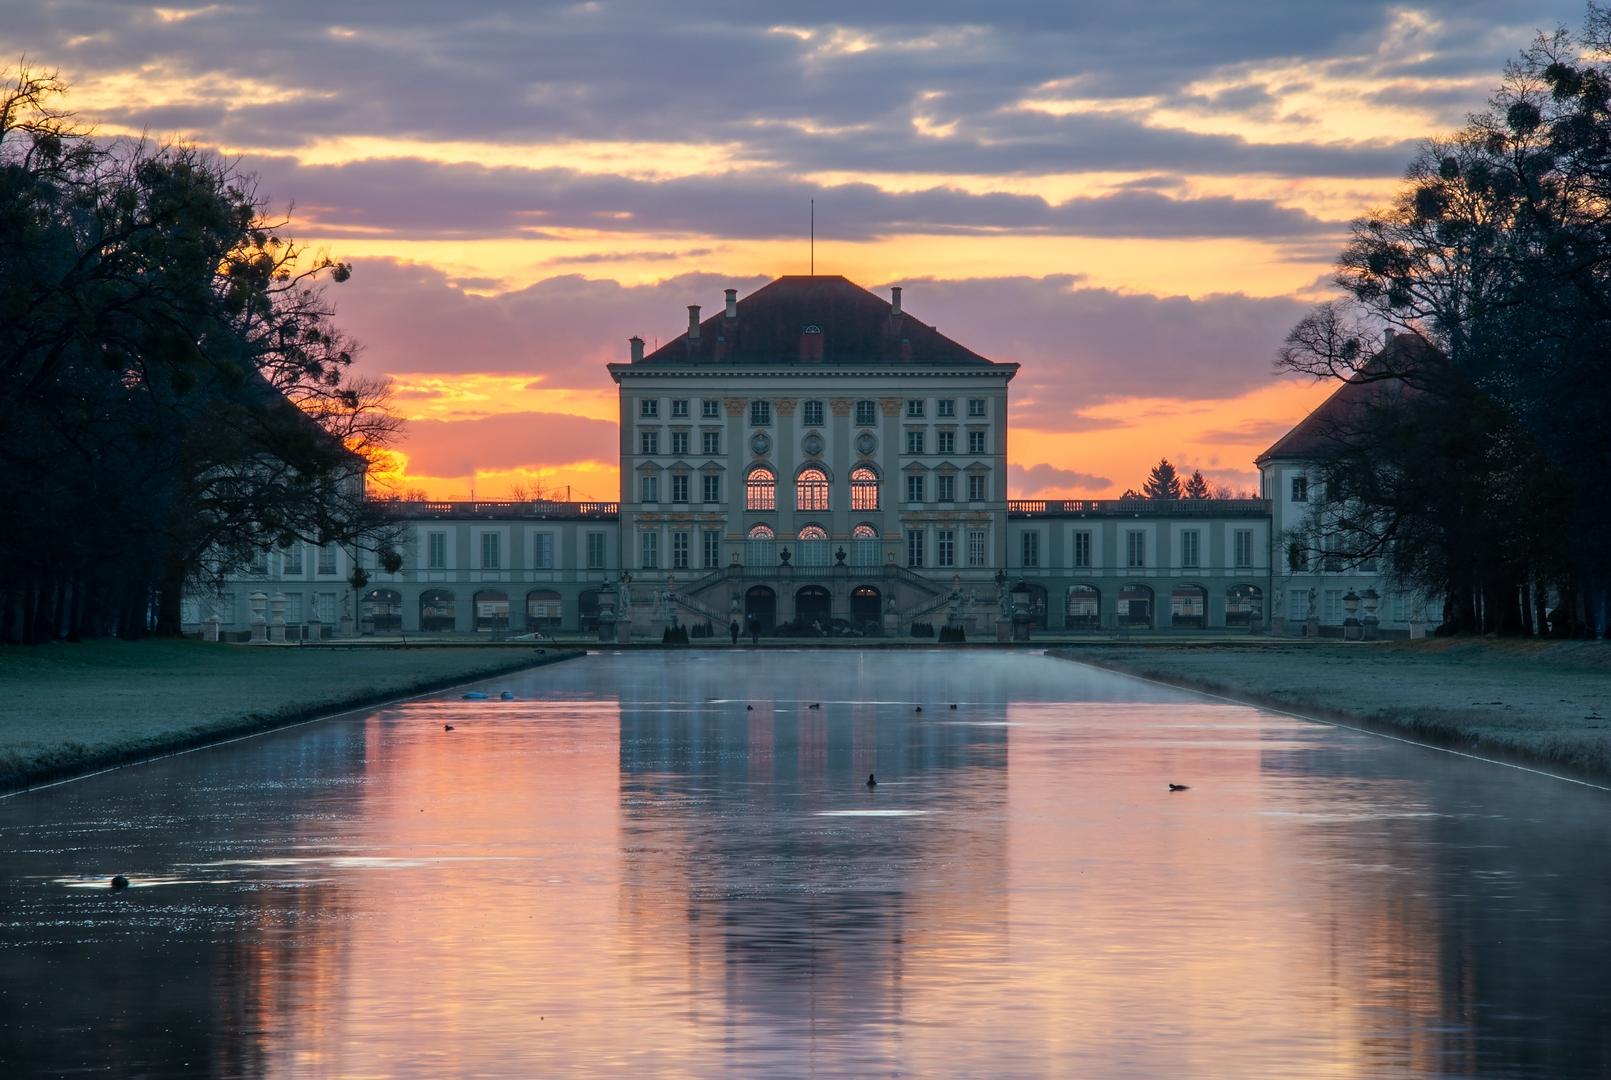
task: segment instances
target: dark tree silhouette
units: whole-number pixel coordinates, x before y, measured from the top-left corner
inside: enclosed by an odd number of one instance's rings
[[[1144,498],[1155,500],[1177,500],[1182,498],[1183,492],[1181,482],[1172,464],[1166,459],[1161,459],[1151,472],[1143,487]]]

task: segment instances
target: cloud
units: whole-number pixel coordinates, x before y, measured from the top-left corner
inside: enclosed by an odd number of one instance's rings
[[[417,420],[409,422],[401,450],[408,455],[408,474],[435,477],[466,477],[479,472],[502,472],[526,467],[536,469],[593,461],[614,465],[619,453],[619,427],[614,423],[561,413],[526,412],[509,413],[464,420]]]
[[[953,235],[1056,235],[1127,238],[1250,237],[1269,240],[1325,237],[1334,245],[1344,226],[1268,199],[1225,196],[1171,197],[1155,190],[1129,189],[1052,203],[1040,196],[999,192],[976,194],[950,187],[891,193],[869,183],[818,184],[764,171],[653,180],[588,174],[571,169],[530,169],[406,159],[367,160],[338,165],[303,165],[290,158],[247,158],[241,166],[258,174],[260,191],[268,198],[286,202],[294,192],[300,229],[328,238],[556,238],[571,230],[639,235],[655,233],[753,239],[799,236],[801,207],[817,200],[819,238],[861,241],[909,233]]]
[[[1057,468],[1047,462],[1026,467],[1016,464],[1008,464],[1008,481],[1010,496],[1014,498],[1034,498],[1040,496],[1063,494],[1069,492],[1100,492],[1111,486],[1112,480],[1081,472]]]

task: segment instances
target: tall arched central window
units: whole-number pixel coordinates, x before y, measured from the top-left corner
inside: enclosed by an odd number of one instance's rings
[[[822,526],[815,524],[809,524],[800,528],[797,534],[796,553],[797,565],[803,567],[826,567],[832,565],[830,536]]]
[[[865,466],[856,468],[851,474],[851,509],[856,510],[877,510],[879,506],[879,486],[877,474]]]
[[[776,509],[775,490],[775,479],[769,470],[757,468],[746,477],[746,508],[751,511],[764,510],[769,511]]]
[[[829,482],[824,472],[815,468],[804,469],[798,476],[796,483],[796,493],[797,511],[827,511],[829,507]]]

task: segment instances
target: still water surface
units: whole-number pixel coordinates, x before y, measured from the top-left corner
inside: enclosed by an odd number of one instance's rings
[[[485,684],[518,699],[466,702],[453,695],[290,730],[0,801],[0,1074],[266,1077],[1057,1077],[1606,1076],[1611,1071],[1611,797],[1602,791],[1161,688],[1034,654],[740,652],[601,655]],[[104,882],[122,871],[136,886],[114,897]]]

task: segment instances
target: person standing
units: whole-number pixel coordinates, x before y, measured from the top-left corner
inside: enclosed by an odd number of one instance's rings
[[[731,641],[733,645],[737,645],[739,640],[740,632],[740,627],[736,618],[730,621],[730,628]]]
[[[761,632],[761,625],[759,619],[753,615],[748,618],[749,631],[752,641],[752,645],[758,646]]]

